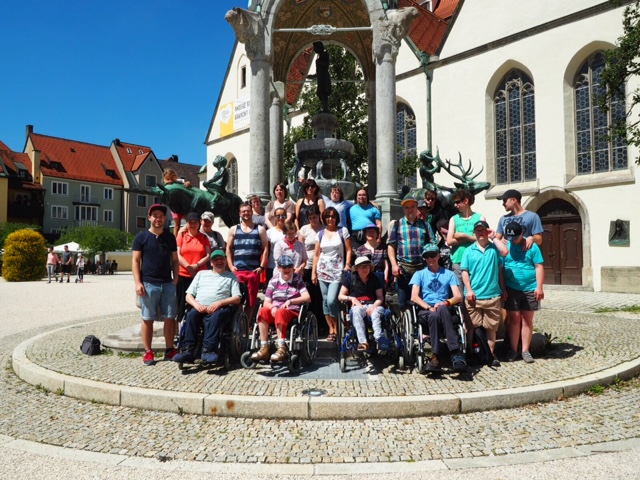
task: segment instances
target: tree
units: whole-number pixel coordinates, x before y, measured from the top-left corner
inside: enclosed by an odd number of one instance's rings
[[[603,53],[606,63],[602,76],[602,84],[607,91],[598,98],[598,107],[604,111],[610,111],[612,99],[625,98],[625,87],[629,78],[640,74],[640,0],[636,0],[633,4],[627,6],[624,11],[623,22],[624,33],[617,41],[617,47]],[[627,96],[626,115],[622,115],[613,122],[610,128],[610,135],[615,138],[623,139],[630,145],[640,146],[640,120],[635,106],[640,102],[640,89],[637,88]],[[621,0],[611,0],[615,4],[621,4]],[[636,163],[640,164],[640,158],[636,158]]]
[[[133,242],[133,235],[129,233],[99,225],[97,226],[86,226],[74,227],[67,229],[59,239],[60,244],[71,242],[77,242],[89,255],[98,254],[103,255],[109,252],[120,250],[126,250],[130,248]]]
[[[354,57],[344,48],[333,45],[326,45],[325,48],[330,57],[329,71],[334,83],[329,101],[329,111],[338,117],[338,126],[335,133],[337,138],[347,140],[354,144],[354,153],[349,162],[352,171],[358,171],[361,178],[366,178],[368,163],[368,118],[367,105],[365,99],[365,89],[364,76]],[[296,142],[313,138],[314,134],[311,124],[311,116],[322,111],[322,105],[316,94],[315,84],[304,84],[301,94],[295,106],[299,110],[307,113],[301,126],[292,128],[284,139],[284,171],[286,175],[293,166],[295,159],[294,147]]]
[[[0,249],[4,248],[5,241],[8,236],[12,233],[19,230],[26,229],[37,231],[41,230],[41,226],[19,223],[4,223],[0,225]]]

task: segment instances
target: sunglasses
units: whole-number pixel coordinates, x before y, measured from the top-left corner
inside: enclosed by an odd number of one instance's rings
[[[436,252],[430,252],[423,255],[426,258],[428,258],[432,259],[437,257],[438,255],[438,253]]]
[[[425,198],[425,201],[428,202],[433,202],[437,199],[433,198]]]
[[[286,218],[286,214],[284,215],[275,215],[275,218],[281,219]]]
[[[334,215],[328,215],[324,218],[329,219],[335,219],[338,217]]]
[[[455,204],[453,205],[457,205],[464,202],[463,201],[463,200],[457,200],[453,202]]]

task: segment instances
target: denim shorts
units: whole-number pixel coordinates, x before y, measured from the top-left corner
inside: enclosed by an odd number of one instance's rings
[[[146,292],[145,296],[140,297],[142,314],[142,319],[146,321],[158,320],[158,309],[162,316],[162,320],[167,319],[175,319],[177,312],[177,303],[176,286],[171,282],[160,284],[143,282],[144,287]]]

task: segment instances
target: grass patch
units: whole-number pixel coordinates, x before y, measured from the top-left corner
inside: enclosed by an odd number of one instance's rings
[[[122,358],[139,358],[143,356],[143,353],[141,352],[124,352],[120,351],[119,353],[118,351],[118,356]]]
[[[630,305],[632,306],[614,307],[604,307],[596,309],[594,313],[606,313],[619,312],[636,313],[640,313],[640,305]]]
[[[597,384],[592,386],[587,390],[587,394],[591,395],[592,396],[598,396],[604,393],[605,391],[605,387],[599,384]]]
[[[40,384],[38,384],[35,386],[36,390],[37,390],[43,393],[47,394],[51,391],[49,389]]]

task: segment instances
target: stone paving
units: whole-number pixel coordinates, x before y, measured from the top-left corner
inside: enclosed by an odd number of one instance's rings
[[[230,463],[333,464],[364,462],[412,462],[449,459],[475,459],[536,452],[640,437],[640,382],[638,378],[599,391],[553,402],[511,409],[422,418],[330,421],[252,419],[178,414],[109,406],[76,400],[23,382],[13,373],[10,354],[18,344],[43,331],[24,332],[0,339],[0,432],[10,437],[81,450],[156,459]],[[415,374],[380,373],[375,381],[326,382],[334,395],[342,395],[349,390],[363,396],[370,395],[384,384],[426,394],[441,390],[476,388],[485,381],[488,387],[531,385],[554,378],[588,373],[638,356],[637,320],[635,315],[614,314],[594,315],[592,305],[619,306],[623,299],[614,294],[549,291],[544,311],[537,316],[536,325],[558,338],[559,354],[553,349],[530,368],[521,362],[504,365],[496,370],[482,369],[471,382],[447,379],[437,381]],[[240,384],[266,394],[276,391],[299,393],[298,381],[290,379],[261,379],[259,371],[236,370],[226,375],[180,375],[173,364],[162,362],[152,368],[142,367],[141,358],[103,357],[92,358],[81,356],[78,350],[81,340],[88,333],[100,334],[136,321],[137,313],[129,315],[106,316],[89,325],[78,325],[43,338],[29,350],[30,359],[57,371],[116,382],[156,387],[170,381],[194,383],[200,389],[240,388],[225,384],[233,378]],[[628,304],[640,304],[640,296],[623,296]],[[534,378],[533,372],[550,376],[546,378]],[[53,341],[62,346],[57,350],[50,348]],[[556,306],[569,314],[551,310]],[[574,369],[564,369],[569,362]]]

